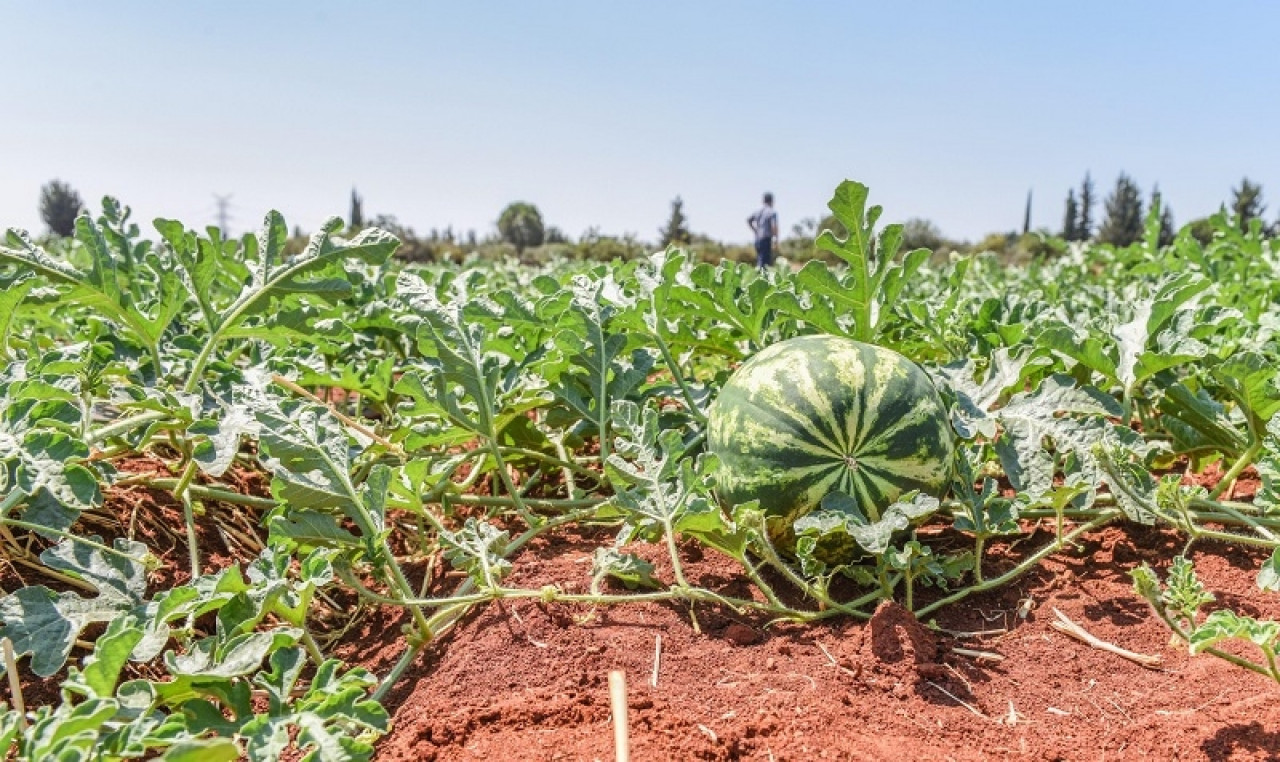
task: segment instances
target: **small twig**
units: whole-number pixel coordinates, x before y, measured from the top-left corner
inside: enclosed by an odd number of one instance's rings
[[[655,643],[653,665],[650,682],[651,687],[656,688],[658,684],[662,649],[662,638],[660,633],[655,636]]]
[[[972,705],[959,698],[936,683],[932,681],[926,681],[926,683],[936,689],[962,706],[978,717],[989,720],[990,718]]]
[[[8,674],[10,688],[14,709],[17,714],[20,731],[26,732],[28,726],[25,714],[25,704],[21,684],[18,673],[16,659],[10,638],[0,638],[0,649],[2,649],[5,667]]]
[[[319,397],[286,377],[276,374],[272,376],[272,381],[299,395],[326,406],[338,418],[346,425],[396,454],[405,455],[403,448],[375,432],[349,416],[341,412],[331,403]]]
[[[848,674],[856,678],[859,674],[853,670],[846,667],[842,666],[822,643],[818,641],[814,642],[827,658],[831,665]]]
[[[608,677],[611,709],[613,717],[615,756],[616,762],[630,762],[629,745],[627,694],[625,672],[620,670],[612,670]]]
[[[953,666],[949,664],[943,665],[958,679],[964,684],[967,691],[971,696],[974,695],[973,687],[971,683],[966,679],[962,673]]]
[[[952,647],[951,652],[955,654],[972,658],[982,661],[987,661],[998,662],[1003,661],[1005,657],[1001,654],[993,652],[968,649],[957,647]]]
[[[1156,669],[1163,663],[1161,657],[1153,655],[1144,654],[1128,650],[1098,638],[1070,619],[1055,607],[1053,610],[1058,620],[1049,622],[1051,627],[1094,648],[1112,653],[1150,669]]]
[[[987,637],[991,637],[1008,634],[1009,630],[1004,628],[970,631],[963,631],[951,630],[939,627],[933,627],[935,631],[943,633],[957,639],[973,639]]]
[[[826,657],[832,666],[839,666],[838,662],[825,646],[820,642],[816,641],[814,642]]]

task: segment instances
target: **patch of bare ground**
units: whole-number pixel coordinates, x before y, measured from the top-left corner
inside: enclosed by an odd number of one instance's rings
[[[1190,658],[1133,593],[1127,571],[1145,560],[1161,570],[1184,541],[1170,531],[1118,526],[1092,534],[1011,586],[942,610],[927,628],[896,604],[883,605],[869,622],[836,620],[814,625],[774,624],[711,608],[645,604],[593,609],[526,601],[489,605],[421,657],[390,697],[395,729],[378,747],[380,760],[606,760],[614,758],[606,674],[616,668],[628,673],[632,758],[698,760],[883,760],[1092,759],[1264,760],[1280,758],[1280,690],[1265,679],[1209,657]],[[1206,542],[1193,552],[1201,577],[1223,602],[1251,613],[1280,618],[1280,596],[1258,596],[1254,583],[1260,553]],[[587,555],[603,538],[570,535],[532,547],[516,565],[515,585],[532,586],[572,579],[587,587]],[[1054,607],[1102,640],[1163,659],[1154,670],[1078,642],[1051,627]],[[733,562],[709,552],[689,559],[687,572],[703,586],[743,593]],[[398,637],[395,620],[364,628],[358,640],[384,670]],[[994,547],[991,569],[1011,564],[1051,537],[1043,531],[1016,545]],[[661,548],[646,547],[640,553],[669,573]]]

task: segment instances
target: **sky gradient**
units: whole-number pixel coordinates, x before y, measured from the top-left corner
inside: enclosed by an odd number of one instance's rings
[[[267,209],[280,209],[291,224],[313,231],[327,215],[345,215],[352,186],[364,196],[366,216],[388,213],[422,233],[434,227],[491,232],[502,206],[517,199],[536,203],[547,222],[576,238],[589,227],[653,241],[679,194],[692,230],[728,241],[747,242],[746,219],[765,190],[774,192],[784,231],[802,217],[818,217],[840,179],[866,182],[888,221],[927,217],[957,240],[1020,228],[1026,193],[1034,191],[1033,226],[1061,229],[1065,194],[1089,171],[1102,198],[1124,170],[1148,193],[1158,183],[1179,224],[1214,211],[1244,176],[1263,185],[1268,221],[1280,213],[1280,4],[1263,2],[807,2],[365,2],[1,2],[0,226],[44,231],[38,211],[39,188],[53,177],[66,180],[97,210],[102,194],[116,195],[144,221],[164,215],[198,227],[215,221],[214,194],[231,194],[231,232],[256,229]]]

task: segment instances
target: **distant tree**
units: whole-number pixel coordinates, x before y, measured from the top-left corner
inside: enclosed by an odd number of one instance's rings
[[[73,235],[75,230],[75,221],[83,206],[80,196],[70,185],[60,180],[53,180],[42,187],[40,206],[41,216],[51,232],[59,236],[68,237]]]
[[[1144,224],[1143,203],[1139,189],[1132,179],[1122,172],[1111,195],[1105,201],[1104,206],[1105,216],[1098,232],[1099,241],[1117,246],[1126,246],[1142,238]]]
[[[1072,241],[1079,240],[1077,233],[1077,228],[1079,212],[1079,206],[1075,196],[1074,189],[1069,189],[1066,201],[1062,238],[1067,241]]]
[[[364,227],[364,220],[362,208],[362,199],[358,194],[354,186],[351,193],[349,227],[352,229],[359,229]]]
[[[1089,173],[1087,172],[1082,184],[1079,205],[1079,214],[1078,223],[1075,227],[1076,240],[1087,240],[1091,238],[1093,231],[1093,225],[1092,210],[1095,203],[1094,186]]]
[[[847,238],[849,233],[846,227],[833,215],[826,215],[818,224],[817,229],[819,236],[823,230],[830,230],[833,234],[842,239]]]
[[[1161,213],[1160,222],[1159,246],[1167,246],[1172,244],[1176,236],[1177,231],[1172,213],[1171,208],[1163,205]]]
[[[791,230],[792,238],[799,239],[812,239],[816,237],[819,223],[817,219],[812,217],[806,217],[793,224]]]
[[[515,202],[510,204],[502,211],[497,224],[501,239],[516,247],[518,253],[522,253],[525,248],[541,246],[545,238],[545,230],[541,214],[534,205],[524,202]]]
[[[1242,179],[1240,187],[1232,189],[1231,211],[1240,229],[1246,230],[1251,220],[1261,217],[1266,207],[1262,202],[1261,197],[1262,187],[1258,184],[1251,183],[1247,177]]]
[[[903,237],[901,251],[909,251],[919,248],[923,248],[936,251],[948,244],[946,239],[936,224],[929,220],[921,218],[910,218],[903,223]]]
[[[1161,247],[1172,245],[1176,233],[1171,208],[1163,202],[1162,195],[1157,185],[1153,188],[1151,200],[1151,208],[1159,210],[1160,229],[1158,237],[1157,245]]]
[[[1015,248],[1020,236],[1014,231],[1006,233],[993,232],[986,235],[971,248],[971,252],[992,252],[998,254],[1007,254]]]
[[[1024,236],[1030,232],[1032,201],[1032,191],[1028,190],[1024,215],[1024,220],[1022,232]]]
[[[545,239],[545,243],[550,244],[567,244],[571,243],[569,237],[559,228],[555,226],[551,226],[546,229]]]
[[[671,245],[681,245],[688,244],[691,239],[691,234],[688,228],[687,220],[683,212],[683,201],[679,195],[671,203],[671,213],[665,226],[659,229],[660,237],[660,247],[665,248]]]
[[[1215,232],[1213,224],[1209,217],[1193,220],[1187,224],[1190,235],[1203,246],[1207,246],[1212,242],[1215,236]]]

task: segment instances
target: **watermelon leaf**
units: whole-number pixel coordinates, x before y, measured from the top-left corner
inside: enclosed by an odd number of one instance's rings
[[[634,554],[624,553],[612,547],[597,548],[592,559],[593,590],[604,577],[612,577],[625,585],[627,589],[648,588],[656,589],[661,587],[661,583],[653,576],[655,565]]]
[[[442,531],[440,537],[445,559],[456,569],[463,571],[483,589],[492,589],[512,570],[512,564],[505,556],[510,537],[507,531],[499,529],[490,523],[472,517],[467,519],[462,528],[456,532]]]
[[[8,637],[13,643],[15,656],[32,655],[31,668],[38,676],[47,677],[61,669],[82,629],[94,623],[108,622],[140,605],[145,591],[147,570],[143,560],[147,553],[146,545],[117,537],[113,546],[121,555],[107,553],[100,549],[69,539],[43,552],[40,558],[49,566],[84,580],[100,592],[95,598],[85,598],[74,592],[56,593],[41,585],[23,587],[0,599],[0,637]]]
[[[953,525],[955,529],[973,534],[980,542],[999,535],[1014,534],[1020,531],[1017,522],[1018,511],[1013,501],[999,496],[995,480],[985,477],[981,481],[981,489],[975,489],[976,476],[970,459],[966,454],[960,453],[957,458],[957,468],[952,487],[953,496],[961,504],[963,513],[956,514]]]
[[[841,258],[849,267],[848,279],[843,283],[844,293],[837,296],[840,303],[837,313],[846,312],[853,317],[852,339],[874,343],[881,332],[891,307],[902,290],[931,255],[930,250],[919,248],[908,252],[899,263],[897,256],[903,237],[902,225],[888,225],[877,237],[873,231],[882,211],[880,206],[867,206],[869,191],[864,184],[846,180],[838,186],[828,206],[848,234],[843,240],[830,230],[823,230],[816,240],[816,246]],[[826,268],[825,263],[815,260],[806,265],[800,276],[801,283],[812,284],[823,281],[818,271]],[[826,289],[828,294],[836,296],[833,289]]]

